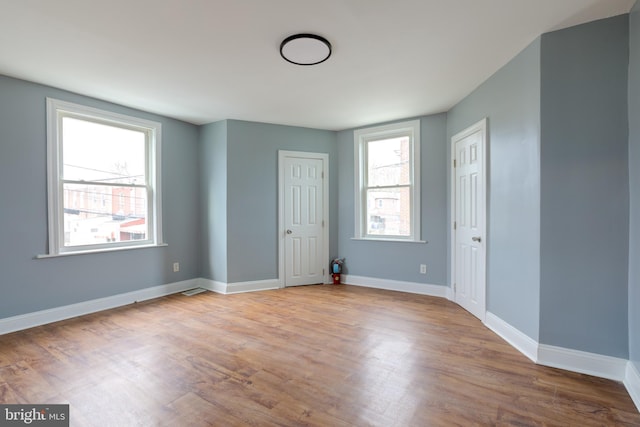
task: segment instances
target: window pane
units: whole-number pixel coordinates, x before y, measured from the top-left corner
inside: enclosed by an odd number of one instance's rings
[[[395,236],[407,237],[411,235],[411,212],[410,187],[402,187],[391,189],[371,189],[367,190],[367,234],[372,235]]]
[[[69,117],[63,117],[62,121],[63,137],[63,179],[68,180],[136,184],[144,185],[146,181],[145,176],[145,132],[117,127]]]
[[[89,184],[64,184],[63,188],[64,246],[73,246],[110,243],[132,240],[146,240],[148,235],[147,208],[147,195],[144,187],[119,187]]]
[[[408,137],[407,136],[388,139],[371,141],[367,143],[368,187],[396,185],[410,185],[410,146]]]

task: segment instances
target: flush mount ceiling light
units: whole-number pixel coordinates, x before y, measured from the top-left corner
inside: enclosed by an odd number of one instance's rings
[[[280,46],[280,54],[288,62],[298,65],[315,65],[325,61],[331,56],[331,44],[324,38],[320,36],[312,34],[296,34],[290,36],[283,40]]]

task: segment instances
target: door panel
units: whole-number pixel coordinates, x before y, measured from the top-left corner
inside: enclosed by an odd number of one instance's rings
[[[324,274],[322,270],[322,254],[324,250],[323,225],[323,161],[319,159],[284,157],[284,190],[285,198],[284,202],[285,254],[285,286],[291,286],[324,283]]]
[[[456,163],[454,174],[455,191],[454,217],[455,225],[453,235],[454,260],[453,275],[455,299],[457,303],[480,319],[484,320],[486,309],[486,280],[485,223],[484,154],[485,135],[486,129],[484,125],[475,129],[468,130],[453,137],[452,141],[454,145],[454,156]]]

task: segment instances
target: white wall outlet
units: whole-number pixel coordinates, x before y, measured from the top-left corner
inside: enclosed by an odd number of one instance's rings
[[[179,272],[180,268],[180,266],[179,262],[174,262],[173,265],[173,272]]]
[[[427,268],[426,264],[420,264],[420,274],[426,274],[427,272]]]

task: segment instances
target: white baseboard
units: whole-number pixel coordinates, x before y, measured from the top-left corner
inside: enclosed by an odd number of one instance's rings
[[[83,315],[127,305],[135,302],[147,300],[164,296],[194,288],[199,286],[198,278],[184,281],[152,287],[126,293],[64,306],[6,318],[0,320],[0,335],[9,333],[63,320]]]
[[[541,344],[526,335],[492,313],[487,312],[485,325],[493,331],[535,363],[541,365],[623,382],[637,407],[640,411],[640,375],[634,365],[625,359],[581,351]]]
[[[508,343],[532,361],[537,363],[538,353],[538,342],[503,320],[492,313],[486,312],[485,325],[494,332],[501,337]]]
[[[451,299],[451,288],[444,286],[402,281],[391,280],[360,276],[348,275],[341,275],[341,282],[351,285],[365,287],[388,290],[404,292],[425,295]]]
[[[604,378],[622,382],[625,378],[628,361],[625,359],[597,354],[576,350],[541,344],[538,347],[538,364]]]
[[[200,287],[222,294],[231,294],[269,290],[278,289],[280,288],[280,283],[277,279],[254,281],[245,282],[227,283],[215,281],[208,279],[199,279],[200,283]]]
[[[624,384],[637,409],[640,411],[640,374],[633,362],[629,361],[627,362]]]
[[[272,280],[263,280],[257,281],[241,282],[231,283],[227,284],[227,294],[250,292],[279,289],[280,287],[280,282],[276,279]]]
[[[221,294],[226,294],[227,284],[223,282],[216,281],[209,279],[200,278],[198,280],[199,286],[210,291]]]

